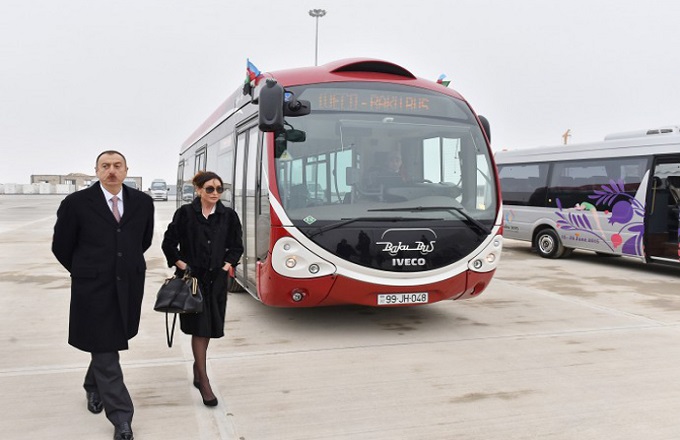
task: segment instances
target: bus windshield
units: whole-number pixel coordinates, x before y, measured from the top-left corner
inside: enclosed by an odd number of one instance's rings
[[[293,223],[313,223],[357,218],[384,217],[388,210],[403,218],[420,218],[426,210],[427,216],[446,221],[466,219],[461,212],[488,230],[495,220],[497,203],[493,168],[484,137],[472,112],[464,101],[424,89],[392,84],[369,82],[352,82],[290,87],[297,98],[311,101],[312,113],[306,116],[287,119],[286,132],[276,135],[275,154],[278,189],[284,209]],[[450,206],[450,209],[427,209]]]

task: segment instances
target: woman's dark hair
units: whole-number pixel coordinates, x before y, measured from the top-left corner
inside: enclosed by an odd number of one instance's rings
[[[219,180],[221,186],[223,186],[223,182],[220,176],[213,172],[209,171],[200,171],[193,177],[192,181],[193,185],[197,188],[203,188],[204,184],[209,181],[215,179]]]

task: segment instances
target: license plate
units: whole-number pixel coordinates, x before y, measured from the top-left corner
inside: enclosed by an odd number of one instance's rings
[[[380,294],[378,295],[377,304],[380,305],[398,305],[413,304],[428,303],[428,292],[422,292],[420,293],[400,293]]]

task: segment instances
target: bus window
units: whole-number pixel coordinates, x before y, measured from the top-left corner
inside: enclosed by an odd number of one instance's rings
[[[232,190],[233,168],[234,152],[233,148],[217,156],[217,169],[222,170],[222,177],[224,185],[224,191],[221,197],[222,202],[227,206],[231,208],[232,198]]]
[[[207,163],[207,146],[204,146],[196,152],[194,168],[194,172],[196,173],[199,171],[205,171]]]
[[[183,203],[183,183],[184,165],[185,161],[180,159],[178,166],[176,181],[175,183],[177,188],[176,201],[177,207]]]
[[[221,199],[226,206],[231,207],[233,194],[232,191],[232,182],[234,175],[234,155],[233,134],[229,134],[221,139],[218,144],[217,168],[220,172],[219,175],[223,178],[224,190]]]
[[[328,185],[327,176],[328,178],[327,170],[328,162],[325,154],[309,158],[305,167],[305,182],[309,196],[308,204],[317,205],[326,204],[327,202],[326,192]]]
[[[586,202],[593,203],[592,197],[596,191],[601,191],[604,186],[611,186],[611,182],[623,185],[625,193],[634,196],[640,184],[642,170],[646,165],[646,159],[640,158],[629,158],[625,159],[604,159],[577,161],[568,161],[554,164],[550,185],[548,206],[556,208],[558,199],[561,206],[565,208],[571,208]],[[599,203],[596,208],[601,211],[607,211],[612,209],[612,205],[608,203]]]
[[[509,205],[542,206],[545,204],[545,196],[548,171],[548,164],[538,164],[516,165],[507,165],[499,166],[499,174],[503,197],[503,203]]]
[[[345,170],[351,163],[351,151],[344,151],[325,154],[321,154],[308,157],[294,157],[287,155],[287,159],[279,159],[278,166],[279,188],[289,195],[285,199],[284,206],[295,209],[311,206],[318,206],[342,202],[346,194],[350,189],[347,183]]]
[[[333,153],[331,156],[331,203],[338,203],[344,201],[348,193],[351,193],[351,187],[347,181],[347,169],[351,169],[352,161],[352,152],[348,150]]]
[[[440,138],[432,138],[423,140],[423,178],[432,182],[449,182],[460,185],[461,175],[460,160],[459,156],[461,145],[460,139]]]
[[[478,183],[476,205],[476,209],[483,210],[489,208],[491,203],[495,203],[495,199],[493,195],[495,190],[495,183],[492,179],[493,174],[490,169],[490,164],[482,157],[478,157],[477,163],[478,165],[476,179]]]

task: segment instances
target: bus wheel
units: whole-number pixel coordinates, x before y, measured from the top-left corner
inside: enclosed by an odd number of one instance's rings
[[[556,232],[552,229],[547,228],[542,230],[537,234],[536,241],[536,247],[540,257],[554,259],[559,258],[564,254],[565,249],[561,242]]]

